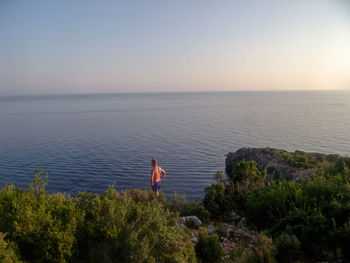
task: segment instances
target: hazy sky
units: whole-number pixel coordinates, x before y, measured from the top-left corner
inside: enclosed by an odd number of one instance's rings
[[[319,89],[350,89],[350,0],[244,0],[240,1],[160,0],[91,1],[83,0],[35,1],[0,0],[0,95],[22,94],[65,93],[134,92],[212,90],[264,90]]]

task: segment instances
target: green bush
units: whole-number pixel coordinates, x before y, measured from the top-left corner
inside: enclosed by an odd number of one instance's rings
[[[227,216],[233,209],[240,212],[244,211],[245,200],[248,195],[258,189],[264,186],[264,181],[266,177],[266,171],[261,171],[257,168],[257,164],[255,161],[247,162],[242,161],[233,168],[233,172],[230,174],[232,181],[228,182],[221,171],[217,173],[214,178],[217,182],[209,186],[205,189],[205,196],[203,201],[204,207],[208,210],[212,217],[217,218],[225,219]]]
[[[9,262],[16,262],[15,252],[9,244],[14,244],[18,249],[18,257],[29,262],[144,262],[196,262],[195,250],[189,235],[179,230],[177,226],[178,213],[165,209],[161,201],[150,198],[146,202],[142,192],[134,191],[121,194],[110,187],[104,194],[79,193],[75,199],[63,194],[48,194],[41,188],[32,187],[30,192],[10,185],[0,190],[0,231],[6,233],[7,242],[0,236],[0,258]]]
[[[19,189],[12,186],[8,186],[0,191],[0,231],[7,233],[8,238],[17,244],[22,258],[28,261],[53,262],[65,262],[72,254],[72,250],[75,240],[74,236],[79,215],[71,197],[60,194],[55,194],[50,196],[42,192],[36,193]]]
[[[77,257],[85,262],[195,262],[195,257],[193,246],[188,237],[176,227],[177,215],[168,210],[164,210],[163,205],[156,200],[145,203],[133,201],[127,192],[121,196],[114,190],[111,189],[99,197],[95,195],[80,193],[77,199],[77,204],[80,209],[85,212],[83,224],[79,225],[77,239],[79,246]]]
[[[13,249],[13,244],[10,244],[8,243],[4,240],[5,236],[3,233],[0,233],[0,262],[5,263],[19,263],[20,261],[17,256],[14,247]]]
[[[175,193],[170,201],[163,202],[164,207],[174,212],[178,212],[180,216],[196,216],[205,224],[209,223],[210,221],[210,214],[206,208],[205,209],[204,205],[200,204],[196,201],[191,202],[189,203],[187,202],[185,197],[177,194],[178,193]]]
[[[221,171],[219,171],[215,174],[214,179],[215,181],[219,183],[226,183],[228,181],[228,177]]]
[[[186,221],[185,224],[186,227],[190,229],[198,229],[198,227],[194,221]]]
[[[48,173],[40,169],[39,169],[35,171],[33,179],[31,183],[30,184],[30,190],[37,193],[44,192],[48,181]]]
[[[217,183],[207,187],[205,190],[206,193],[204,198],[203,203],[206,209],[208,210],[212,217],[217,217],[232,210],[234,206],[232,197],[227,193],[227,188],[225,184],[223,183]]]
[[[242,162],[238,163],[234,170],[233,176],[233,180],[230,185],[231,189],[230,188],[230,193],[235,204],[234,206],[235,210],[242,212],[245,210],[245,204],[247,196],[257,190],[263,187],[266,176],[266,170],[262,172],[258,169],[257,164],[255,161],[246,162],[242,161]]]
[[[206,230],[205,228],[201,228],[200,234],[199,237],[198,242],[195,247],[195,249],[197,256],[202,263],[212,263],[221,262],[223,258],[223,252],[222,247],[217,235],[215,234],[209,235]]]
[[[293,234],[294,235],[290,235],[287,233],[283,233],[275,239],[274,243],[277,249],[277,259],[281,262],[294,262],[299,259],[300,259],[301,255],[300,250],[300,242],[297,237]]]
[[[167,199],[163,191],[159,191],[159,197],[156,198],[156,197],[153,191],[149,190],[150,191],[139,189],[130,189],[132,190],[127,190],[123,193],[126,194],[134,201],[143,203],[148,202],[157,199],[158,201],[162,203],[166,203],[167,201]]]
[[[28,191],[9,185],[0,190],[0,231],[7,236],[0,235],[0,262],[19,262],[19,259],[31,262],[186,262],[195,262],[195,252],[202,262],[220,262],[222,258],[222,249],[217,235],[210,236],[202,229],[195,251],[189,233],[178,230],[177,224],[178,216],[195,215],[205,223],[209,223],[210,217],[216,220],[223,220],[234,210],[246,218],[249,224],[273,237],[278,250],[275,249],[270,238],[261,234],[253,241],[253,248],[235,252],[235,262],[274,262],[277,250],[277,258],[284,262],[302,259],[310,261],[350,261],[348,245],[350,241],[350,158],[344,158],[337,155],[310,154],[297,151],[293,153],[272,149],[264,150],[279,157],[281,163],[289,163],[294,166],[314,169],[312,173],[300,183],[288,181],[265,183],[266,171],[260,171],[255,162],[242,162],[230,169],[233,180],[229,181],[221,171],[215,175],[216,182],[205,189],[206,193],[202,204],[195,202],[188,203],[184,197],[175,194],[172,200],[168,201],[163,192],[157,199],[152,191],[134,189],[119,193],[111,186],[104,194],[80,193],[74,198],[63,194],[48,194],[44,191],[48,176],[40,170],[36,171],[33,181]]]
[[[310,178],[303,183],[283,182],[272,184],[267,187],[263,188],[248,196],[246,202],[246,218],[260,229],[268,230],[272,235],[277,236],[285,232],[288,227],[301,243],[301,248],[303,252],[308,259],[327,260],[337,255],[339,249],[343,250],[339,240],[342,235],[338,234],[344,231],[344,224],[349,221],[350,215],[350,185],[343,182],[346,181],[345,175],[336,175],[332,176],[318,176]],[[343,251],[343,255],[347,254]]]
[[[349,261],[350,257],[350,252],[349,248],[350,240],[350,221],[345,224],[344,224],[343,228],[339,229],[340,230],[336,232],[335,231],[334,236],[336,236],[337,243],[337,247],[339,247],[341,251],[342,255],[341,254],[342,258],[348,259]]]
[[[180,212],[180,216],[189,216],[193,215],[198,217],[202,222],[206,224],[210,222],[210,215],[207,209],[202,205],[195,202],[191,203],[189,203],[185,205],[184,206],[179,212]]]
[[[246,217],[248,222],[259,230],[263,230],[275,238],[280,250],[285,251],[278,254],[279,259],[284,256],[283,260],[293,260],[286,250],[292,250],[296,247],[300,246],[300,251],[292,256],[304,257],[308,260],[317,260],[321,261],[334,259],[345,260],[350,260],[348,249],[344,246],[349,243],[348,225],[350,221],[350,158],[330,155],[297,151],[293,153],[274,149],[259,149],[276,157],[281,164],[304,168],[313,168],[312,173],[301,182],[287,181],[264,183],[265,172],[259,171],[255,162],[240,162],[235,167],[229,166],[227,170],[232,178],[231,182],[213,184],[206,189],[206,195],[203,202],[211,214],[224,215],[231,209]],[[286,232],[290,235],[284,244],[278,237]],[[271,168],[268,173],[276,173]],[[231,199],[231,203],[225,201]]]
[[[273,244],[272,239],[263,234],[259,234],[259,235],[255,237],[253,241],[253,245],[246,257],[247,261],[247,262],[256,263],[272,263],[276,262],[275,256],[276,254],[276,250]]]
[[[260,233],[253,239],[252,246],[248,247],[250,248],[234,250],[231,255],[231,259],[236,263],[275,263],[276,261],[275,254],[276,256],[276,249],[273,244],[272,239],[268,237],[264,234]],[[284,262],[283,260],[280,262]]]
[[[231,175],[232,179],[234,182],[238,182],[240,183],[245,182],[248,184],[252,184],[261,183],[265,179],[266,173],[259,170],[255,161],[250,161],[248,162],[242,161],[238,163],[234,169],[233,173]]]

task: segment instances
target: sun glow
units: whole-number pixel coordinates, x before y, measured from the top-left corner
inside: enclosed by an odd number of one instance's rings
[[[62,3],[53,6],[47,2],[32,4],[14,1],[3,6],[0,21],[0,90],[1,94],[127,92],[225,90],[297,90],[350,89],[350,12],[345,11],[350,7],[343,1],[300,1],[280,2],[266,0],[262,1],[236,1],[220,3],[205,2],[200,5],[186,2],[157,2],[137,5],[111,3],[103,5],[77,3],[73,6]],[[157,8],[150,10],[149,5]]]

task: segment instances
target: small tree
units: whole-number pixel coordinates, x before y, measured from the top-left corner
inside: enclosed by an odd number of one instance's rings
[[[197,256],[201,261],[203,263],[213,263],[222,262],[223,254],[223,252],[222,247],[217,235],[216,234],[210,235],[208,233],[205,228],[202,228],[200,233],[198,242],[195,247],[195,249]]]
[[[48,179],[48,174],[46,171],[44,174],[44,171],[40,169],[37,169],[34,174],[34,177],[31,183],[30,184],[30,190],[35,192],[37,193],[44,192],[45,190],[45,186],[47,185]]]
[[[240,198],[244,197],[255,190],[260,188],[265,185],[264,184],[266,176],[266,170],[264,171],[260,171],[257,166],[257,164],[255,161],[245,162],[243,161],[238,164],[237,165],[234,171],[234,175],[233,180],[236,188],[239,194]]]
[[[5,234],[4,234],[0,232],[0,262],[5,263],[17,263],[21,262],[16,254],[15,250],[12,243],[10,243],[6,242],[5,238]]]
[[[218,182],[219,183],[224,183],[224,184],[228,181],[228,177],[221,171],[217,171],[216,175],[214,176],[214,180]]]

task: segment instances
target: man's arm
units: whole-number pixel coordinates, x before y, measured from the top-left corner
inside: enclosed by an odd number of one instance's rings
[[[163,180],[166,174],[166,171],[162,169],[161,168],[162,177],[161,175],[161,180]]]
[[[154,174],[152,169],[151,174],[151,185],[152,187],[154,185],[153,180],[154,182],[153,177]]]

